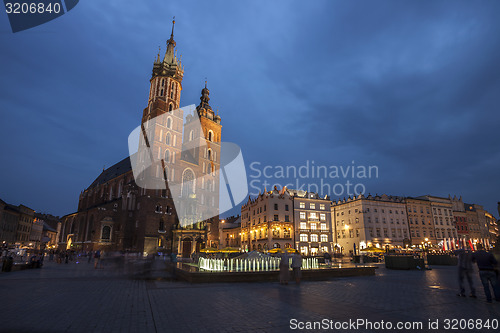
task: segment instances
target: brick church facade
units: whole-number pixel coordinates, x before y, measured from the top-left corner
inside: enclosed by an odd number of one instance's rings
[[[104,170],[87,189],[80,194],[77,212],[63,216],[59,242],[59,248],[87,251],[96,250],[141,252],[148,254],[161,250],[178,252],[182,257],[187,257],[203,248],[218,246],[218,214],[202,221],[196,219],[196,214],[207,207],[213,210],[218,208],[217,196],[219,187],[219,168],[221,136],[221,118],[216,115],[209,104],[209,91],[206,85],[202,90],[201,102],[196,108],[194,116],[190,114],[185,118],[184,110],[179,108],[184,70],[174,51],[176,44],[172,32],[162,61],[159,53],[154,63],[147,106],[143,111],[141,122],[142,132],[155,119],[163,119],[156,123],[148,138],[152,154],[159,157],[161,168],[157,165],[143,171],[144,175],[164,180],[166,187],[153,189],[139,186],[135,179],[131,161],[129,157]],[[188,224],[179,220],[167,179],[182,185],[182,195],[193,200],[193,217]],[[182,219],[188,219],[189,215],[181,214]],[[189,146],[192,141],[197,144]]]

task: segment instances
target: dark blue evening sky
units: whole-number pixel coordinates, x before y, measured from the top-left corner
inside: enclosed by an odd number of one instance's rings
[[[500,1],[117,1],[85,0],[61,17],[41,26],[12,34],[6,14],[0,14],[1,53],[0,128],[1,137],[0,198],[9,203],[26,205],[38,211],[61,215],[76,211],[79,192],[89,186],[102,170],[127,156],[127,136],[140,122],[142,111],[146,105],[152,65],[160,44],[163,52],[170,33],[172,16],[176,15],[175,40],[185,68],[181,105],[198,104],[201,90],[207,76],[212,108],[219,108],[223,126],[223,140],[240,144],[247,166],[258,161],[260,171],[265,166],[301,166],[307,163],[328,166],[378,166],[378,178],[349,180],[364,185],[367,193],[417,196],[427,194],[441,196],[462,195],[466,202],[481,204],[495,216],[500,184],[500,64]],[[346,180],[328,178],[323,182],[345,184]],[[300,183],[320,183],[320,179],[300,179]],[[270,179],[270,183],[288,183],[290,179]],[[248,168],[249,177],[258,173]]]

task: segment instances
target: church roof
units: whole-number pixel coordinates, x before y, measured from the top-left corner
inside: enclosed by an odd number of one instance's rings
[[[89,187],[88,189],[90,189],[107,182],[111,180],[132,170],[130,159],[131,158],[127,157],[114,165],[104,170],[94,181]]]

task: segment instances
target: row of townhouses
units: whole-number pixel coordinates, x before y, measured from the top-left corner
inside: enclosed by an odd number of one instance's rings
[[[493,244],[498,236],[497,220],[480,205],[464,203],[461,197],[445,198],[428,195],[416,197],[406,197],[383,195],[360,195],[341,200],[332,201],[327,197],[322,197],[315,193],[297,190],[290,190],[285,187],[280,190],[276,188],[249,199],[241,208],[241,218],[230,223],[220,223],[220,247],[239,247],[243,250],[249,251],[253,250],[264,251],[279,248],[294,248],[307,255],[336,252],[353,253],[360,249],[374,246],[383,249],[421,247],[442,247],[443,241],[469,240]]]
[[[56,217],[49,215],[37,213],[32,209],[22,204],[17,206],[7,203],[0,199],[0,246],[3,248],[10,248],[14,247],[21,248],[31,248],[35,249],[46,248],[55,248],[57,244],[57,237],[59,225],[59,221]]]

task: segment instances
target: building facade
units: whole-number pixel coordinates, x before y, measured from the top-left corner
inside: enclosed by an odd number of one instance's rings
[[[417,198],[407,197],[405,200],[408,219],[408,223],[410,234],[411,246],[422,247],[424,244],[432,246],[437,244],[434,221],[432,214],[432,207],[430,201],[424,198]]]
[[[17,208],[19,212],[19,218],[17,228],[16,240],[16,244],[23,246],[30,246],[31,241],[30,240],[31,229],[32,229],[34,218],[34,210],[21,204]]]
[[[219,226],[219,245],[220,249],[229,247],[241,250],[241,216],[234,216],[220,221]]]
[[[293,196],[284,188],[279,191],[276,187],[272,190],[261,193],[254,199],[250,198],[241,208],[241,246],[244,251],[268,251],[274,249],[285,249],[294,247]]]
[[[485,214],[488,226],[489,232],[489,242],[491,246],[495,245],[497,241],[499,234],[497,219],[491,214],[491,213],[487,212]]]
[[[293,210],[295,237],[295,248],[303,255],[316,255],[324,253],[333,253],[333,235],[331,223],[331,200],[327,197],[321,197],[316,193],[299,190],[286,189],[293,199]]]
[[[458,238],[458,233],[455,225],[456,225],[452,210],[453,206],[451,198],[444,198],[435,196],[425,195],[426,196],[417,197],[420,199],[429,200],[431,205],[432,210],[431,210],[435,228],[436,239],[438,243],[446,239]]]
[[[43,220],[34,217],[29,238],[30,242],[33,246],[35,248],[40,249],[42,245],[42,236],[44,223]]]
[[[364,195],[337,201],[332,203],[331,211],[332,215],[332,223],[336,231],[334,231],[336,252],[341,252],[345,254],[352,254],[361,249],[373,246],[385,249],[400,248],[408,246],[410,242],[408,224],[405,201],[402,197],[389,196],[384,194],[380,196]]]
[[[16,241],[17,228],[19,220],[20,214],[16,206],[10,205],[1,200],[0,201],[0,240],[4,246],[8,246],[15,243]]]

